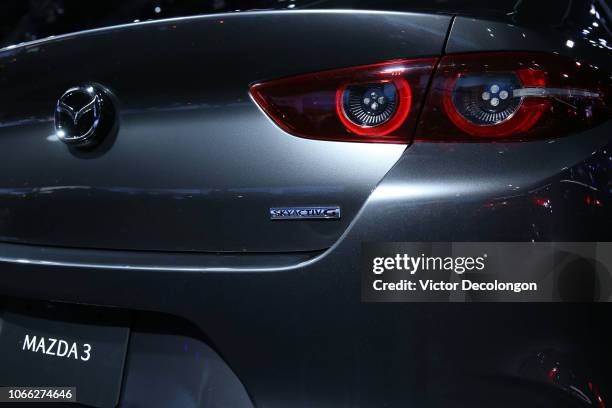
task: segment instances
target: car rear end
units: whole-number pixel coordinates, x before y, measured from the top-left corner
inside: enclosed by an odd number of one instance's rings
[[[610,140],[611,59],[605,7],[598,3],[552,4],[548,16],[534,22],[532,3],[472,13],[463,1],[439,8],[417,3],[406,7],[393,2],[348,10],[325,2],[309,7],[182,17],[99,28],[0,49],[0,290],[4,312],[0,324],[0,354],[7,363],[0,370],[1,385],[43,385],[59,372],[64,386],[80,380],[77,401],[90,406],[236,406],[291,407],[384,406],[590,406],[609,392],[608,304],[531,304],[369,303],[361,301],[360,256],[364,242],[545,241],[609,241],[612,162]],[[72,88],[101,90],[112,126],[94,129],[90,145],[66,142],[60,119],[76,126],[79,107],[60,108],[63,95]],[[24,336],[65,336],[67,344],[84,342],[108,353],[65,361],[24,342]],[[83,110],[82,120],[96,122],[96,110]],[[572,375],[548,377],[554,367]]]

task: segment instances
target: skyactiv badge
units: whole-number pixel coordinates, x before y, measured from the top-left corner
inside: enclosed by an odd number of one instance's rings
[[[288,207],[270,208],[270,220],[289,220],[312,219],[339,219],[341,216],[341,211],[339,206],[325,206],[327,207],[318,206],[316,207]]]

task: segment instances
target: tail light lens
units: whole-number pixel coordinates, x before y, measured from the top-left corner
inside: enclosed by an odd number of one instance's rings
[[[303,138],[359,142],[408,143],[414,139],[419,141],[517,141],[558,137],[594,126],[611,117],[611,80],[599,67],[554,54],[519,52],[447,55],[440,59],[426,97],[429,82],[438,59],[431,58],[395,61],[313,73],[254,84],[249,88],[254,100],[275,123],[289,133]]]
[[[436,58],[405,60],[333,70],[297,76],[255,84],[250,87],[251,94],[256,102],[275,123],[289,133],[305,138],[329,140],[361,142],[406,143],[411,141],[419,112],[429,80],[437,59]]]
[[[610,118],[610,80],[594,66],[554,54],[530,53],[495,53],[445,56],[441,60],[432,83],[417,130],[416,139],[423,141],[483,141],[528,140],[561,136],[591,127]]]

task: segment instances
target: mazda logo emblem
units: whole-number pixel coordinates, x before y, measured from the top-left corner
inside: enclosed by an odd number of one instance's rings
[[[114,119],[114,111],[111,99],[107,90],[101,86],[94,84],[69,88],[58,100],[55,112],[55,129],[57,138],[67,144],[81,147],[94,145],[112,127]]]

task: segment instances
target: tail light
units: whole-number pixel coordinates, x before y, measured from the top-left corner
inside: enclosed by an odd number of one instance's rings
[[[515,52],[517,53],[501,53],[450,55],[442,58],[435,74],[416,133],[416,140],[427,141],[482,141],[531,140],[539,138],[551,138],[586,129],[604,121],[610,117],[610,79],[600,72],[598,67],[553,54]]]
[[[289,133],[305,138],[344,141],[365,142],[409,143],[412,138],[418,115],[430,77],[437,59],[436,58],[405,60],[333,70],[259,83],[251,86],[251,94],[256,102],[275,123]]]
[[[610,100],[612,94],[609,78],[598,67],[553,54],[517,52],[449,55],[440,59],[427,94],[428,87],[437,59],[431,58],[395,61],[302,75],[254,84],[250,88],[254,100],[277,125],[293,135],[314,139],[361,142],[408,143],[414,139],[421,141],[514,141],[556,137],[595,126],[611,117]]]

